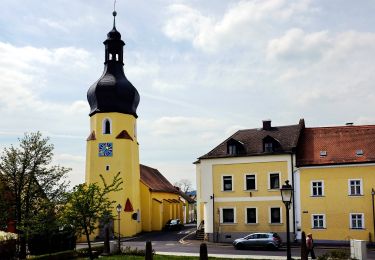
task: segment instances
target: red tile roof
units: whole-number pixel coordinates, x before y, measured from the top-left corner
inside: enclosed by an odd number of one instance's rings
[[[147,186],[148,186],[151,191],[158,192],[165,192],[174,193],[178,194],[178,190],[156,169],[140,164],[140,178],[143,183]]]
[[[297,149],[297,166],[327,165],[334,164],[363,163],[375,162],[375,125],[361,125],[359,126],[348,126],[328,127],[306,128],[302,131],[301,137]],[[357,155],[356,151],[363,150],[363,155]],[[321,152],[323,152],[326,151],[326,156],[321,156]]]

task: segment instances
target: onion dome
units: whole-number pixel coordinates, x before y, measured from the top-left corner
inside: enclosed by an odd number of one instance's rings
[[[123,66],[123,47],[125,44],[121,39],[121,35],[117,30],[115,26],[115,21],[116,11],[113,12],[114,20],[113,29],[107,34],[107,38],[104,42],[105,48],[105,62],[104,71],[102,75],[89,89],[87,93],[87,98],[90,105],[90,116],[99,113],[116,112],[133,115],[137,118],[136,110],[141,99],[137,90],[125,76]]]

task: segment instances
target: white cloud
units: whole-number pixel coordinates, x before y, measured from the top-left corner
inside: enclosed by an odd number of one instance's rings
[[[221,18],[214,15],[203,14],[199,11],[189,6],[181,4],[174,4],[169,7],[170,18],[166,23],[164,29],[164,33],[174,41],[185,40],[191,41],[195,47],[208,52],[213,52],[238,45],[246,46],[255,39],[260,40],[261,36],[269,30],[272,23],[276,21],[280,23],[289,19],[294,15],[307,11],[310,4],[310,0],[297,1],[275,0],[263,0],[259,1],[241,1],[230,6]]]

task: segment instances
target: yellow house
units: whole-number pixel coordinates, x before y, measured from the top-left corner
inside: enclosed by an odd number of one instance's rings
[[[198,222],[202,222],[207,239],[212,241],[228,242],[252,232],[276,232],[285,238],[286,228],[285,208],[280,195],[280,188],[286,179],[294,182],[295,160],[295,149],[297,145],[300,132],[304,127],[304,122],[302,118],[298,124],[285,126],[271,126],[271,120],[263,121],[263,128],[241,130],[237,132],[206,154],[200,157],[196,163],[197,193],[197,214]],[[296,232],[294,221],[295,203],[292,203],[290,223],[292,232]]]
[[[302,224],[302,230],[313,235],[316,242],[343,242],[352,239],[369,240],[374,241],[375,226],[373,202],[375,193],[375,125],[366,125],[362,126],[346,125],[348,126],[332,127],[304,128],[297,152],[298,179],[300,179],[300,210],[298,214],[298,218]]]
[[[87,139],[86,160],[86,183],[97,183],[102,185],[101,174],[107,183],[111,183],[115,175],[119,173],[123,182],[121,186],[122,190],[109,194],[109,199],[122,206],[120,214],[120,236],[132,236],[143,231],[160,230],[170,218],[183,218],[183,203],[180,199],[179,192],[166,180],[162,174],[155,169],[139,164],[139,144],[137,140],[137,108],[140,100],[140,96],[137,90],[125,76],[123,66],[123,48],[125,44],[121,39],[121,34],[117,31],[114,20],[113,29],[107,34],[107,38],[104,42],[105,52],[104,73],[88,90],[87,97],[90,107],[90,134]],[[116,220],[113,227],[117,234],[118,227]],[[114,207],[112,215],[117,216],[117,212]],[[116,14],[114,11],[114,19]]]
[[[156,169],[141,164],[141,210],[143,215],[145,216],[142,222],[142,231],[160,231],[168,220],[177,218],[183,220],[184,216],[185,203],[181,199],[179,191]]]

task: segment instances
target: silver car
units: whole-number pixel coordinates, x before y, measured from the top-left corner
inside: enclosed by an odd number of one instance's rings
[[[246,236],[242,238],[237,239],[233,241],[233,246],[237,249],[243,249],[247,248],[260,247],[274,250],[280,248],[282,243],[282,241],[280,237],[277,233],[271,232],[267,233],[253,233]]]

